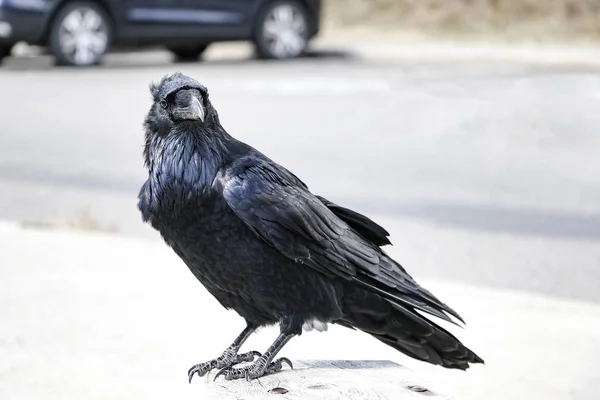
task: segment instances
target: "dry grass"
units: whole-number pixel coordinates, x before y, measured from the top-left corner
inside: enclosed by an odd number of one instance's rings
[[[368,27],[383,32],[406,31],[415,31],[432,36],[491,36],[505,39],[530,40],[571,40],[575,39],[592,40],[600,40],[600,0],[325,0],[325,25],[327,30],[350,30]]]

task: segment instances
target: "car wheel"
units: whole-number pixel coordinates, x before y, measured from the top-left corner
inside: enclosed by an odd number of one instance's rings
[[[0,61],[1,63],[3,59],[9,56],[10,56],[12,49],[13,46],[11,45],[0,45]]]
[[[297,57],[304,53],[308,43],[309,19],[306,10],[300,3],[290,0],[280,0],[270,4],[260,13],[256,24],[254,40],[257,54],[260,58],[277,59],[287,59]]]
[[[167,46],[168,50],[175,56],[175,60],[179,62],[189,62],[198,60],[198,59],[207,48],[209,44],[201,44],[203,45],[189,46]]]
[[[68,4],[60,10],[54,19],[50,30],[49,47],[50,51],[54,56],[58,65],[89,66],[98,64],[106,53],[111,39],[111,24],[108,16],[102,8],[94,3],[82,2],[76,2]]]

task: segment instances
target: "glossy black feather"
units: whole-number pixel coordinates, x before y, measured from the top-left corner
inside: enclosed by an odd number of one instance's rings
[[[300,334],[304,321],[316,319],[362,330],[409,356],[446,367],[466,369],[469,364],[483,361],[450,334],[420,314],[417,310],[454,322],[450,316],[461,319],[458,314],[417,283],[398,263],[390,258],[380,247],[389,243],[387,231],[367,217],[312,194],[306,185],[292,173],[250,146],[231,137],[220,124],[218,115],[209,100],[207,89],[184,75],[173,75],[152,88],[154,103],[145,121],[146,141],[144,152],[149,177],[140,190],[139,206],[144,220],[152,224],[211,294],[225,307],[234,310],[253,325],[280,324],[282,332]],[[176,123],[169,119],[168,109],[157,105],[163,100],[178,96],[179,91],[190,91],[201,97],[207,112],[205,121]]]
[[[448,313],[462,320],[459,315],[417,284],[404,269],[385,254],[379,247],[363,238],[350,226],[338,217],[320,200],[306,189],[289,180],[284,168],[265,159],[259,159],[254,155],[236,160],[219,182],[224,198],[235,213],[260,237],[292,260],[305,264],[330,275],[357,281],[364,287],[380,289],[381,294],[444,319],[451,321],[444,313]]]
[[[388,240],[389,234],[385,229],[367,217],[354,211],[336,204],[319,195],[315,196],[338,217],[344,221],[363,237],[378,246],[382,246],[390,244],[392,243]]]

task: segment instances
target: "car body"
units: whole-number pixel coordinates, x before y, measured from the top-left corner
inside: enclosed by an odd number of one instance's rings
[[[209,43],[224,41],[254,41],[259,54],[267,58],[286,58],[260,48],[261,31],[276,35],[285,30],[268,24],[266,14],[268,10],[279,12],[281,19],[291,19],[281,11],[282,7],[292,7],[304,20],[302,37],[306,42],[300,52],[290,56],[296,56],[303,52],[306,43],[318,33],[320,26],[321,0],[84,0],[0,0],[0,59],[17,41],[50,48],[61,64],[88,65],[99,63],[99,59],[79,63],[60,56],[60,46],[69,49],[73,41],[85,42],[86,37],[74,33],[85,29],[77,27],[76,20],[81,25],[103,24],[101,28],[94,30],[94,34],[102,30],[102,36],[87,38],[97,47],[102,47],[97,42],[106,38],[106,44],[102,55],[112,47],[168,46],[179,58],[197,58]],[[294,26],[301,25],[297,21]]]

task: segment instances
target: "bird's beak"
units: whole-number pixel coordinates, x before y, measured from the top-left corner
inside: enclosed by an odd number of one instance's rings
[[[191,113],[192,115],[196,115],[198,120],[199,118],[203,123],[205,119],[205,111],[203,106],[199,99],[193,95],[192,100],[190,105]]]
[[[173,110],[173,116],[176,120],[183,121],[185,120],[190,121],[195,121],[199,120],[204,122],[206,114],[205,109],[200,100],[195,96],[191,96],[190,100],[188,105],[183,107],[178,107]]]

